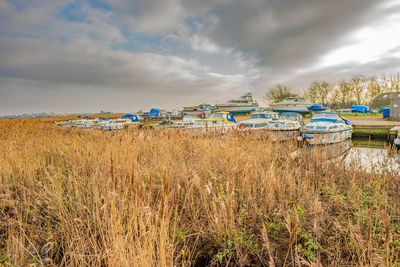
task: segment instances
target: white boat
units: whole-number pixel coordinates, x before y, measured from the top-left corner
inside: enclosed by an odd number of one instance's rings
[[[194,116],[187,115],[186,117],[185,115],[181,121],[174,122],[171,126],[173,128],[186,128],[193,125],[194,122],[201,119],[201,118]]]
[[[288,97],[286,98],[280,102],[271,104],[270,106],[273,111],[278,113],[287,112],[308,113],[310,111],[306,108],[311,105],[311,102],[305,98],[301,97]]]
[[[331,144],[341,142],[346,140],[351,139],[352,133],[352,127],[350,121],[341,117],[338,113],[330,112],[324,112],[322,113],[317,113],[312,116],[311,122],[301,129],[300,128],[301,136],[298,141],[304,140],[309,144],[315,145],[326,144]]]
[[[59,122],[56,124],[58,125],[66,127],[71,127],[84,128],[88,129],[96,126],[96,122],[94,119],[90,119],[84,118],[86,119],[71,120]]]
[[[229,100],[228,102],[220,104],[216,104],[217,110],[219,111],[228,112],[234,114],[245,114],[256,111],[256,110],[259,106],[258,104],[253,98],[251,93],[248,93],[242,96],[241,96],[237,99]]]
[[[98,123],[97,125],[98,129],[102,130],[106,130],[110,131],[115,130],[120,130],[126,128],[127,128],[132,125],[137,126],[139,125],[139,115],[133,114],[126,114],[121,117],[116,119],[106,120]]]
[[[273,141],[285,141],[290,139],[294,139],[294,140],[300,135],[299,131],[301,127],[300,122],[295,120],[285,120],[279,119],[281,120],[273,120],[268,123],[267,129],[269,138]]]
[[[225,133],[230,130],[235,129],[237,128],[237,124],[235,119],[234,119],[233,115],[227,112],[219,112],[212,114],[209,118],[205,119],[200,119],[193,121],[193,124],[185,128],[190,131],[200,133],[198,132],[209,133]]]
[[[268,125],[268,123],[272,120],[276,120],[279,118],[279,114],[274,112],[258,111],[251,113],[249,120],[241,121],[238,125],[239,130],[244,131],[246,131],[251,130],[249,131],[262,130],[267,129]]]

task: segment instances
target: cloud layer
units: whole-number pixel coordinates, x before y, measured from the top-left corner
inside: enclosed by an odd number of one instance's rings
[[[370,0],[338,1],[240,0],[196,1],[167,0],[163,1],[147,0],[130,1],[124,0],[84,1],[60,0],[16,1],[0,0],[0,107],[0,114],[49,111],[60,112],[84,112],[104,110],[123,111],[134,111],[151,107],[176,108],[202,102],[212,103],[251,91],[260,99],[266,89],[276,83],[285,83],[300,90],[316,79],[333,80],[347,78],[356,73],[371,74],[399,71],[400,49],[400,39],[392,34],[400,29],[400,6],[394,1],[374,1]]]

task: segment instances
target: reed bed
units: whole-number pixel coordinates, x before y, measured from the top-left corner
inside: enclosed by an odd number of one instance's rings
[[[278,266],[377,265],[398,266],[400,262],[400,178],[389,174],[365,173],[356,169],[346,170],[337,162],[326,161],[320,156],[293,156],[297,144],[285,143],[272,143],[255,136],[237,133],[194,136],[184,131],[129,130],[116,132],[61,128],[45,120],[13,120],[0,122],[0,265],[19,266],[171,266],[175,265],[192,266],[246,266],[253,265]]]

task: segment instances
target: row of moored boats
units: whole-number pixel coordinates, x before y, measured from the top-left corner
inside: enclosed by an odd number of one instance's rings
[[[206,118],[200,118],[189,114],[179,121],[164,121],[152,128],[159,128],[184,129],[197,133],[202,132],[207,133],[225,133],[232,130],[236,130],[242,132],[252,132],[262,136],[267,136],[274,141],[281,140],[296,139],[313,145],[338,143],[351,138],[352,134],[352,127],[349,121],[340,116],[340,114],[332,112],[325,112],[315,113],[308,124],[304,125],[303,118],[300,114],[292,112],[279,113],[267,111],[256,111],[251,113],[249,119],[238,123],[230,112],[217,112],[210,115]],[[60,125],[90,129],[111,130],[119,130],[130,127],[139,128],[143,125],[139,114],[127,114],[119,118],[115,119],[98,118],[92,119],[86,117],[78,120],[71,120],[57,123]]]

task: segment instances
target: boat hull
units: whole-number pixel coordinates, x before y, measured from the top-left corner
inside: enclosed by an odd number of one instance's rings
[[[225,125],[223,126],[212,126],[208,127],[198,126],[192,126],[185,128],[183,128],[192,133],[198,134],[203,133],[218,133],[223,134],[234,129],[238,126],[234,125]]]
[[[289,140],[296,139],[300,134],[299,130],[270,130],[266,132],[268,136],[272,142],[281,141],[285,141]]]
[[[272,110],[275,112],[281,113],[286,112],[295,112],[305,114],[309,113],[309,110],[308,110],[306,105],[302,106],[303,105],[284,106],[283,105],[281,106],[272,106]]]
[[[221,105],[217,105],[217,109],[220,111],[228,112],[234,114],[244,114],[254,112],[258,108],[258,104],[257,106],[237,106]]]
[[[303,139],[309,144],[314,145],[325,145],[337,143],[347,140],[351,139],[352,133],[352,129],[349,129],[338,132],[303,132],[302,135]]]

